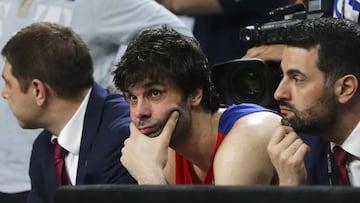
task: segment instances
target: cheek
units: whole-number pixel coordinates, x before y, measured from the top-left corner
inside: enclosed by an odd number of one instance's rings
[[[153,112],[152,117],[153,118],[159,121],[159,122],[163,122],[165,124],[168,119],[170,116],[172,112],[177,111],[181,114],[181,113],[183,110],[179,106],[174,104],[175,105],[170,105],[165,107],[159,108],[155,111]]]
[[[14,116],[20,121],[24,120],[25,119],[26,121],[25,117],[28,117],[30,113],[30,112],[26,110],[29,108],[23,108],[24,104],[20,103],[14,103],[11,101],[9,101],[9,106]]]
[[[133,112],[131,110],[130,113],[130,117],[131,121],[135,121],[136,120]]]
[[[298,110],[300,111],[308,109],[315,107],[318,105],[320,98],[322,94],[322,92],[317,90],[313,89],[313,91],[309,91],[308,93],[304,94],[299,94],[296,99],[295,105],[297,109]]]
[[[10,97],[12,96],[10,94],[7,98],[7,100],[9,107],[12,111],[17,111],[15,110],[21,106],[22,105],[15,102],[17,100],[12,98],[14,97]]]
[[[164,118],[168,118],[173,111],[179,108],[176,106],[166,106],[168,107],[163,106],[162,108],[159,108],[153,112],[153,116],[151,117],[160,118],[158,119]]]

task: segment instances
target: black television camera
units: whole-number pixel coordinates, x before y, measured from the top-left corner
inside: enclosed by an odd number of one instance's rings
[[[262,59],[253,58],[251,59],[237,59],[217,64],[213,66],[211,76],[217,90],[220,95],[223,104],[228,105],[242,103],[255,103],[269,108],[274,110],[278,110],[278,106],[273,96],[275,90],[277,85],[281,79],[281,70],[278,66],[278,63],[267,62],[266,64]]]
[[[280,67],[279,69],[280,62],[273,62],[265,61],[255,58],[253,59],[237,59],[213,65],[211,73],[211,77],[215,85],[216,90],[219,92],[223,104],[251,103],[255,103],[278,111],[277,103],[274,99],[273,95],[282,77]],[[304,4],[298,4],[277,8],[270,12],[274,20],[268,23],[261,25],[253,25],[243,28],[240,32],[240,40],[251,41],[254,45],[269,44],[277,44],[282,43],[286,28],[300,22],[305,19],[329,16],[332,14],[332,3],[328,0],[309,0]],[[294,16],[290,19],[285,19],[285,16],[290,15]]]
[[[330,0],[308,0],[305,5],[303,4],[295,4],[282,7],[275,9],[269,13],[272,18],[272,21],[261,25],[256,24],[248,26],[242,29],[239,34],[240,40],[250,42],[254,45],[283,43],[282,42],[285,36],[285,32],[286,28],[300,22],[305,19],[320,18],[318,17],[331,16],[332,14],[332,4]],[[287,15],[292,15],[290,19],[286,19]]]

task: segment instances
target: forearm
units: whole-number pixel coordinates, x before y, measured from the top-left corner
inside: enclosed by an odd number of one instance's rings
[[[218,0],[157,0],[157,3],[158,2],[176,14],[181,15],[191,15],[210,14],[218,14],[222,13],[222,8]]]
[[[149,172],[149,173],[138,176],[137,179],[139,185],[160,185],[167,184],[167,182],[162,170],[154,170],[153,172]]]

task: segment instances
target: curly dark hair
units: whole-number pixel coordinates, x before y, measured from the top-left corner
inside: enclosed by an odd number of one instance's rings
[[[205,110],[213,113],[217,111],[220,102],[218,93],[215,90],[212,82],[210,78],[210,73],[207,58],[203,52],[198,42],[195,38],[183,35],[177,32],[173,29],[165,25],[145,30],[128,46],[117,67],[114,73],[114,82],[117,88],[124,92],[130,87],[146,79],[154,81],[160,81],[165,79],[174,82],[181,91],[183,98],[187,98],[196,88],[203,88],[203,95],[202,104]]]

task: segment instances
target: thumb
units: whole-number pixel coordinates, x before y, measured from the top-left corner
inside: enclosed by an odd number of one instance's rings
[[[175,111],[173,112],[172,112],[165,125],[161,133],[158,137],[160,139],[166,143],[168,145],[169,145],[170,139],[172,135],[177,124],[177,123],[179,116],[179,112]]]
[[[137,128],[133,122],[131,122],[129,127],[130,131],[130,135],[138,134],[142,134],[141,133]]]

